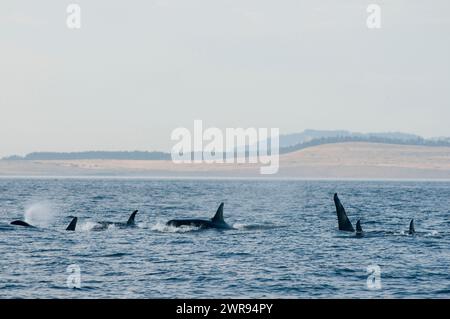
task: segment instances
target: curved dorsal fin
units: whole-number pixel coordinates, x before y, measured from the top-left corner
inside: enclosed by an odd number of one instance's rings
[[[130,216],[127,222],[127,225],[134,225],[135,223],[135,217],[138,212],[138,210],[135,210]]]
[[[212,222],[217,223],[224,223],[223,211],[224,203],[221,203],[215,215],[212,219]]]
[[[415,233],[414,220],[413,218],[410,222],[409,230],[409,234],[413,234]]]
[[[66,229],[66,231],[75,231],[78,218],[76,217],[74,217]]]
[[[354,229],[350,221],[347,216],[344,208],[339,199],[337,194],[335,192],[334,197],[334,199],[338,221],[339,230],[346,231],[350,231],[354,232]]]

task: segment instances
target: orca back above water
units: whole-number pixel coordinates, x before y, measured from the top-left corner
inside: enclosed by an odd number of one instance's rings
[[[10,223],[12,225],[21,226],[25,227],[36,228],[36,227],[29,224],[23,221],[19,220],[15,220]]]
[[[213,218],[209,219],[176,219],[168,221],[166,225],[176,227],[187,226],[196,227],[204,229],[208,228],[227,229],[232,229],[232,227],[227,224],[224,220],[223,213],[224,203],[221,203],[216,213]]]
[[[36,228],[36,227],[25,222],[20,220],[16,220],[10,223],[11,225],[27,227],[32,228]],[[75,231],[78,219],[77,217],[73,217],[72,221],[70,223],[66,229],[68,231]]]
[[[138,212],[138,210],[135,210],[130,216],[126,223],[120,222],[110,222],[106,221],[98,222],[97,223],[92,230],[96,230],[96,231],[100,230],[104,230],[112,226],[116,227],[121,228],[135,227],[135,219],[136,215]]]
[[[334,197],[334,202],[336,207],[336,211],[338,220],[338,226],[339,230],[344,231],[354,232],[355,231],[350,221],[347,216],[346,212],[337,194],[335,192]]]

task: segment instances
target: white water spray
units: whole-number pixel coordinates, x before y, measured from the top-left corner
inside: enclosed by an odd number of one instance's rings
[[[44,201],[45,202],[40,202],[29,205],[25,210],[24,217],[25,221],[30,224],[36,226],[45,227],[51,225],[55,217],[55,210],[50,202]]]
[[[200,229],[199,227],[191,226],[185,226],[177,227],[171,226],[161,222],[156,222],[158,223],[154,225],[151,227],[151,231],[152,230],[160,232],[177,233],[184,233],[192,231],[195,231]]]

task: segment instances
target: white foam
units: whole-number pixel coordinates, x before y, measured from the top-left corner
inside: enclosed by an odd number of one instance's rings
[[[245,230],[248,226],[247,224],[235,223],[237,224],[233,224],[232,226],[234,229],[241,230]]]
[[[430,236],[435,236],[439,234],[439,232],[435,230],[432,230],[429,235]]]
[[[140,222],[135,224],[138,228],[146,228],[146,224],[144,222]]]
[[[186,226],[176,227],[168,225],[165,223],[158,222],[158,223],[152,226],[151,229],[152,230],[160,232],[177,233],[183,233],[198,230],[199,228],[200,227],[190,226]]]
[[[99,224],[94,222],[88,221],[87,222],[81,223],[78,224],[76,228],[77,231],[90,231],[95,227],[99,225]]]

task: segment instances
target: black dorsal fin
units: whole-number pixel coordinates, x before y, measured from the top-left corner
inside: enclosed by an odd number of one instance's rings
[[[212,219],[212,222],[217,223],[224,223],[223,211],[224,203],[221,203],[215,215]]]
[[[344,231],[349,231],[354,232],[354,229],[350,221],[347,216],[344,208],[339,199],[337,194],[335,192],[334,197],[334,199],[338,221],[339,230]]]
[[[135,223],[135,217],[138,212],[138,210],[135,210],[130,216],[127,222],[127,225],[134,225]]]
[[[414,220],[413,218],[410,222],[409,230],[409,234],[413,234],[415,233]]]
[[[76,217],[74,217],[66,229],[66,231],[75,231],[77,223],[78,218]]]
[[[361,233],[363,232],[360,222],[360,220],[358,220],[356,224],[356,232]]]

